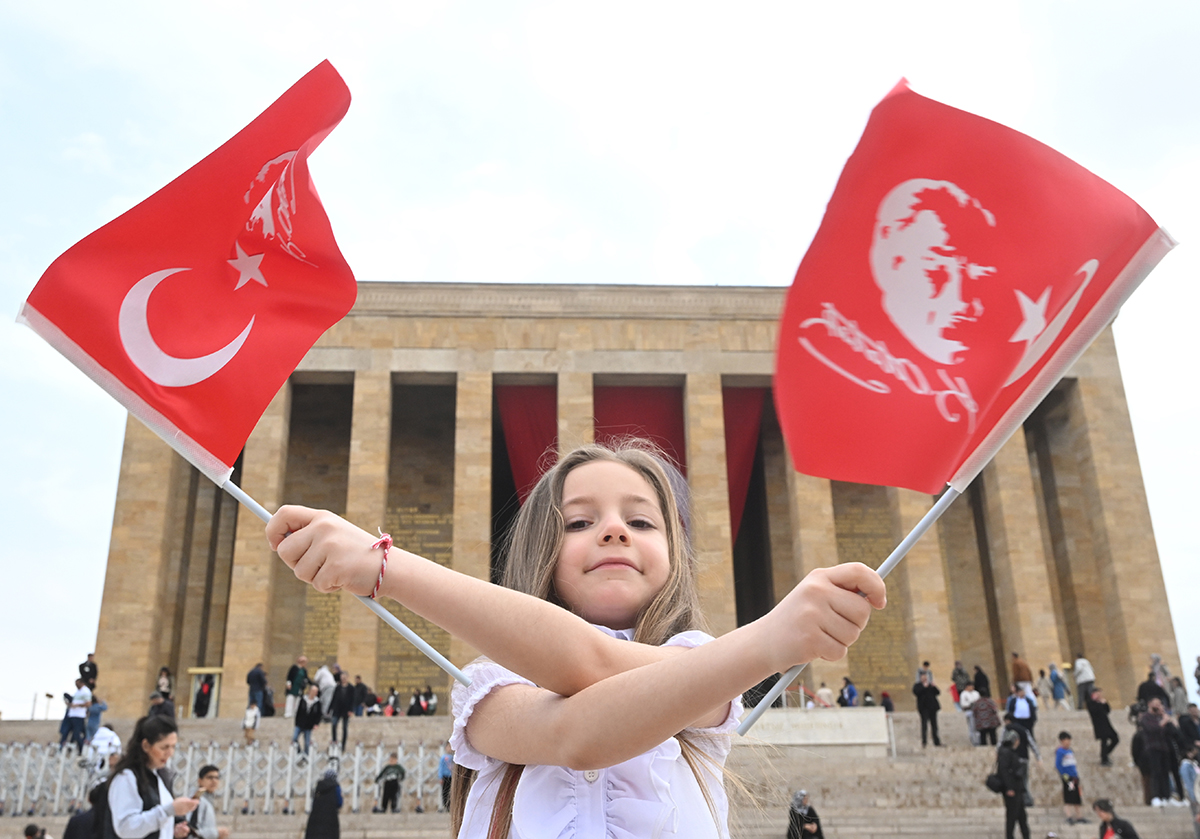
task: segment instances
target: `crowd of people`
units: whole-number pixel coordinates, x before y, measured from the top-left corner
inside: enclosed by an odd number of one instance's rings
[[[331,724],[331,743],[337,743],[339,726],[341,730],[340,748],[344,753],[347,742],[349,721],[352,716],[419,716],[436,714],[439,699],[429,684],[423,691],[415,688],[407,707],[403,707],[395,688],[391,688],[386,699],[379,696],[357,674],[351,685],[348,673],[336,663],[324,664],[310,676],[307,657],[301,654],[289,668],[285,677],[285,695],[284,718],[294,720],[292,744],[298,746],[303,739],[303,751],[306,755],[311,749],[312,732],[322,723]],[[263,664],[258,663],[246,676],[249,691],[248,704],[243,726],[249,743],[261,717],[273,714],[272,693]]]
[[[1033,803],[1029,785],[1029,761],[1043,762],[1036,737],[1039,710],[1071,710],[1072,684],[1053,662],[1034,679],[1029,663],[1014,651],[1009,691],[1001,708],[991,697],[990,681],[978,665],[973,676],[956,661],[949,690],[957,708],[963,713],[972,745],[996,745],[996,731],[1002,726],[995,770],[988,784],[1003,796],[1006,814],[1006,838],[1011,839],[1019,828],[1024,839],[1030,836],[1025,809]],[[1128,710],[1135,727],[1130,754],[1142,777],[1143,803],[1156,807],[1191,806],[1195,839],[1200,839],[1200,806],[1195,789],[1200,769],[1200,708],[1189,702],[1181,678],[1171,675],[1159,656],[1154,654],[1146,680],[1139,685],[1136,703]],[[1112,754],[1121,740],[1110,718],[1112,710],[1101,687],[1096,684],[1093,666],[1083,655],[1077,655],[1072,667],[1075,707],[1087,710],[1095,739],[1099,745],[1098,766],[1112,767]],[[1082,811],[1083,800],[1082,781],[1070,731],[1059,731],[1054,767],[1061,781],[1063,809],[1068,825],[1087,823]],[[937,691],[926,661],[913,688],[922,722],[922,742],[925,746],[925,727],[930,727],[937,746]],[[1116,817],[1111,801],[1100,799],[1092,804],[1103,836],[1122,837],[1137,836],[1130,824]],[[1200,684],[1200,657],[1195,676]]]
[[[89,653],[84,661],[78,665],[79,676],[74,681],[74,691],[63,692],[64,714],[59,729],[60,738],[59,743],[60,748],[70,745],[81,755],[101,768],[106,768],[110,758],[119,753],[121,746],[120,738],[103,722],[103,715],[108,709],[108,705],[97,692],[97,681],[99,672],[94,653]]]
[[[1029,831],[1026,808],[1034,803],[1029,784],[1029,761],[1043,762],[1036,734],[1040,711],[1086,709],[1099,750],[1097,765],[1109,768],[1120,737],[1111,720],[1112,709],[1095,680],[1093,665],[1081,654],[1066,668],[1051,662],[1034,677],[1032,667],[1015,651],[1011,661],[1011,676],[1006,696],[994,697],[990,678],[979,664],[970,673],[961,661],[955,661],[946,691],[956,710],[962,713],[971,745],[996,747],[996,765],[989,785],[1002,795],[1006,814],[1006,837],[1012,839],[1018,829],[1028,839]],[[1170,673],[1159,656],[1153,655],[1146,680],[1138,686],[1137,702],[1129,708],[1130,719],[1135,725],[1130,754],[1142,778],[1143,803],[1154,807],[1191,806],[1195,839],[1200,839],[1200,805],[1195,784],[1200,776],[1200,707],[1189,702],[1183,681]],[[1054,758],[1055,770],[1061,781],[1063,815],[1069,825],[1085,824],[1083,785],[1070,731],[1058,731]],[[922,747],[942,745],[937,722],[943,696],[928,660],[917,669],[912,691],[920,720]],[[819,822],[804,790],[794,794],[789,813],[789,839],[820,832]],[[1116,816],[1111,800],[1098,799],[1091,808],[1100,822],[1101,837],[1136,837],[1131,825]],[[848,677],[838,695],[822,682],[808,707],[853,706],[859,704],[859,691]],[[881,693],[882,703],[890,713],[893,709],[889,695]],[[864,691],[861,705],[875,704]],[[1195,675],[1200,685],[1200,656]]]
[[[218,767],[201,767],[191,797],[173,797],[174,780],[165,769],[176,744],[175,679],[167,667],[160,668],[146,717],[140,720],[129,745],[122,751],[121,740],[100,719],[107,706],[95,691],[99,672],[93,653],[80,666],[74,692],[66,693],[60,745],[69,743],[96,760],[104,780],[89,792],[90,809],[73,816],[63,839],[91,837],[95,818],[111,817],[116,836],[199,836],[205,839],[226,839],[229,830],[217,827],[214,797],[221,779]],[[971,674],[956,660],[947,693],[965,720],[971,744],[997,746],[996,768],[1006,812],[1006,837],[1029,836],[1026,808],[1032,804],[1029,783],[1029,760],[1042,761],[1036,737],[1039,708],[1070,709],[1071,685],[1053,662],[1033,680],[1031,667],[1013,652],[1011,686],[1002,707],[992,696],[990,679],[978,664]],[[1136,725],[1131,754],[1143,778],[1145,803],[1155,806],[1189,806],[1200,817],[1194,789],[1200,770],[1200,710],[1156,656],[1129,712]],[[322,722],[331,724],[335,744],[339,722],[345,750],[349,716],[435,714],[439,700],[430,686],[413,692],[406,705],[393,687],[385,698],[376,695],[357,675],[352,683],[337,663],[321,666],[310,678],[307,657],[299,656],[287,673],[284,717],[295,719],[293,741],[309,753],[312,731]],[[1075,686],[1092,721],[1093,734],[1100,745],[1099,766],[1112,766],[1111,756],[1120,739],[1110,719],[1111,710],[1087,660],[1079,655],[1073,667]],[[1084,824],[1082,786],[1071,733],[1060,731],[1054,767],[1061,780],[1064,812],[1068,824]],[[922,745],[941,746],[937,721],[941,694],[928,661],[917,672],[913,692],[921,723]],[[328,836],[343,802],[335,770],[318,781],[306,836]],[[788,839],[822,839],[821,821],[805,790],[795,792],[789,810]],[[248,743],[273,698],[261,663],[247,673],[248,703],[245,725]],[[394,753],[375,779],[380,791],[373,808],[374,813],[397,812],[405,770]],[[819,705],[874,705],[870,691],[861,693],[848,676],[836,695],[823,682],[815,695]],[[1116,816],[1110,801],[1097,800],[1091,809],[1115,837],[1136,836],[1131,826]],[[448,807],[453,760],[448,744],[438,766],[443,788],[442,807]],[[880,696],[887,712],[895,709],[885,691]]]
[[[172,791],[178,780],[168,768],[177,740],[175,677],[167,666],[159,668],[144,716],[137,721],[131,740],[123,746],[121,738],[101,720],[108,707],[97,691],[99,669],[93,652],[79,666],[73,690],[63,693],[64,713],[60,727],[60,748],[73,748],[88,765],[93,780],[86,798],[91,807],[78,810],[68,823],[63,839],[90,839],[94,836],[226,839],[229,829],[216,826],[215,796],[221,780],[218,766],[202,766],[188,796],[176,797]],[[287,673],[284,717],[294,719],[293,745],[303,738],[303,753],[309,754],[312,732],[321,722],[332,725],[331,745],[338,742],[337,731],[341,725],[340,750],[346,751],[349,717],[368,715],[402,716],[435,715],[439,699],[430,685],[414,691],[406,706],[393,687],[385,700],[374,693],[357,675],[351,685],[347,674],[335,663],[324,665],[309,677],[306,656],[299,656]],[[252,743],[261,718],[276,714],[266,669],[260,662],[247,673],[248,700],[243,725],[246,743]],[[335,799],[339,809],[342,801],[335,770],[331,770],[317,783],[308,836],[330,837],[328,804]],[[375,780],[381,790],[373,812],[398,811],[405,771],[394,754]],[[211,676],[201,676],[195,691],[193,713],[195,717],[208,717],[214,684]],[[441,810],[449,806],[452,754],[448,743],[437,770],[443,788]],[[25,835],[47,839],[44,829],[31,824]],[[111,820],[110,831],[95,826],[103,819]]]
[[[174,678],[167,667],[160,668],[146,717],[139,721],[129,747],[122,751],[120,738],[100,721],[107,706],[95,693],[99,672],[93,653],[80,666],[74,692],[65,694],[61,742],[89,752],[105,779],[88,793],[92,807],[72,817],[63,839],[91,838],[96,817],[111,817],[116,835],[199,836],[205,839],[226,839],[229,830],[217,827],[214,797],[221,779],[217,766],[202,766],[191,797],[172,797],[173,778],[164,770],[175,747]],[[997,746],[996,770],[1005,807],[1006,837],[1030,837],[1026,810],[1031,804],[1029,760],[1042,761],[1035,734],[1039,707],[1069,709],[1070,685],[1053,663],[1034,681],[1028,664],[1014,652],[1010,690],[1001,710],[991,695],[990,679],[978,664],[972,675],[956,660],[948,690],[955,707],[963,713],[971,744]],[[1200,818],[1194,787],[1200,772],[1200,707],[1188,701],[1183,685],[1156,657],[1129,713],[1136,724],[1131,753],[1143,779],[1144,802],[1153,806],[1188,806]],[[338,664],[322,666],[309,678],[306,657],[300,655],[287,673],[285,716],[295,720],[293,744],[303,738],[303,752],[309,753],[312,730],[323,721],[342,728],[343,751],[349,716],[435,714],[438,698],[431,688],[415,690],[404,708],[394,687],[385,699],[378,696],[356,676],[353,685]],[[1120,739],[1110,719],[1111,710],[1087,660],[1079,655],[1073,669],[1100,748],[1099,766],[1112,766],[1111,756]],[[1060,731],[1054,767],[1062,782],[1063,809],[1068,824],[1084,824],[1082,787],[1071,733]],[[928,662],[922,662],[913,689],[922,729],[922,745],[940,746],[937,719],[940,692]],[[335,770],[318,781],[306,836],[328,836],[343,802]],[[788,839],[822,839],[821,821],[805,790],[797,791],[789,809]],[[397,812],[405,770],[394,753],[375,779],[380,791],[373,808],[374,813]],[[249,697],[245,724],[249,743],[271,695],[261,663],[247,674]],[[821,705],[874,705],[870,692],[860,693],[848,676],[836,696],[823,682],[816,696]],[[1100,799],[1091,808],[1113,837],[1137,836],[1130,824],[1116,817],[1111,801]],[[449,806],[452,755],[448,744],[438,766],[444,794],[441,809]],[[881,695],[888,711],[894,710],[886,691]]]

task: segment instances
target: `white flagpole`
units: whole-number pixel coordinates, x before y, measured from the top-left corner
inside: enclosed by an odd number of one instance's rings
[[[470,686],[471,680],[458,668],[376,601],[356,594],[357,599],[442,669],[465,686]],[[268,522],[272,515],[261,505],[230,480],[226,480],[220,487],[224,490],[264,522]]]
[[[948,486],[934,505],[880,566],[877,570],[881,578],[886,578],[927,530],[935,523],[960,493],[952,487]],[[736,731],[743,737],[772,704],[795,680],[808,664],[800,664],[789,669],[743,720]]]

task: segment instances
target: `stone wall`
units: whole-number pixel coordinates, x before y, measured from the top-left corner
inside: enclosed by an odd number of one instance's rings
[[[321,338],[261,419],[244,452],[239,474],[243,487],[271,510],[284,502],[326,507],[371,530],[381,525],[406,547],[476,577],[489,576],[493,445],[492,386],[498,381],[558,382],[560,449],[591,439],[595,383],[683,384],[689,479],[697,506],[694,535],[700,554],[703,603],[717,632],[734,628],[737,618],[724,448],[723,387],[770,385],[783,289],[595,286],[513,286],[362,283],[355,309]],[[1081,644],[1114,702],[1128,700],[1155,651],[1178,673],[1179,662],[1111,334],[1107,331],[888,581],[889,599],[844,663],[813,662],[805,678],[809,687],[850,675],[861,690],[888,691],[906,708],[916,665],[929,658],[942,685],[955,658],[982,666],[1002,689],[1010,651],[1019,649],[1035,667],[1071,658]],[[300,584],[264,545],[261,524],[218,495],[152,434],[131,420],[122,463],[97,651],[110,699],[130,704],[119,713],[137,714],[158,666],[223,665],[226,669],[222,715],[240,715],[244,672],[263,659],[278,690],[296,653],[307,653],[312,667],[337,659],[376,688],[448,687],[447,678],[346,594],[322,595]],[[933,500],[907,491],[839,483],[794,473],[768,401],[760,444],[768,575],[777,600],[814,568],[852,560],[876,567]],[[400,609],[403,620],[461,665],[475,656],[470,648]]]
[[[398,385],[394,390],[390,475],[386,528],[398,545],[447,567],[452,564],[455,389],[449,385]],[[403,698],[430,683],[442,695],[448,682],[438,667],[391,629],[383,628],[379,636],[379,658],[376,691],[385,696],[389,687],[395,687]],[[386,608],[444,655],[449,655],[450,641],[446,632],[393,602],[384,600]]]
[[[918,651],[913,649],[912,624],[908,612],[909,595],[906,568],[902,564],[888,577],[888,608],[874,613],[869,624],[849,653],[849,675],[860,693],[869,690],[877,698],[887,690],[899,709],[913,706],[912,687]],[[834,481],[832,485],[838,555],[840,562],[859,562],[876,568],[896,546],[895,523],[887,488]],[[829,684],[836,694],[841,684]]]
[[[284,498],[290,503],[331,510],[342,515],[345,511],[350,441],[352,388],[344,384],[298,384],[293,387],[290,430]],[[331,664],[337,659],[340,612],[338,593],[322,594],[297,580],[287,567],[276,562],[273,611],[273,633],[268,673],[278,693],[282,693],[283,678],[297,655],[308,655],[310,674],[323,664]]]

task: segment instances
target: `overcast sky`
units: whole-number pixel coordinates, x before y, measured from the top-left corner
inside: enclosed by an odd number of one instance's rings
[[[1128,193],[1181,242],[1127,304],[1116,325],[1118,348],[1184,667],[1200,653],[1195,477],[1200,474],[1191,316],[1197,311],[1200,168],[1200,5],[1194,2],[782,3],[345,3],[208,2],[201,4],[0,0],[0,314],[0,449],[3,594],[0,618],[0,710],[5,718],[29,717],[33,694],[64,691],[95,640],[125,417],[115,402],[13,318],[45,267],[70,245],[152,193],[228,139],[313,66],[328,57],[355,97],[348,116],[311,159],[313,174],[343,251],[360,280],[787,285],[815,230],[838,174],[876,102],[903,76],[919,93],[1009,125],[1058,149]]]

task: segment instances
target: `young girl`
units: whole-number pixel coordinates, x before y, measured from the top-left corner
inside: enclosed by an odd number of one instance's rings
[[[714,640],[702,632],[696,579],[698,571],[684,525],[686,518],[664,460],[643,448],[586,446],[566,456],[541,478],[517,517],[501,588],[395,549],[382,569],[376,538],[330,513],[289,506],[281,508],[266,527],[269,543],[300,578],[323,592],[344,589],[367,596],[378,590],[472,645],[485,656],[466,668],[473,685],[453,690],[455,763],[477,777],[455,779],[454,823],[459,837],[499,837],[533,835],[728,836],[721,770],[740,711],[740,694],[770,675],[816,658],[838,660],[866,625],[871,609],[885,606],[884,583],[873,570],[856,562],[813,571],[765,617]]]

